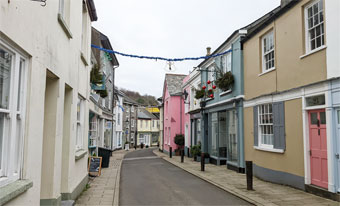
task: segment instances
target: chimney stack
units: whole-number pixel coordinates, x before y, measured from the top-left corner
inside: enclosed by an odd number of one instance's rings
[[[281,0],[281,8],[285,7],[286,5],[295,0]]]
[[[211,54],[211,47],[208,47],[206,48],[207,52],[206,56],[210,56]]]

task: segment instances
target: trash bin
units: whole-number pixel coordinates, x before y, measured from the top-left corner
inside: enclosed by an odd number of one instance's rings
[[[110,156],[111,150],[106,148],[98,147],[98,156],[102,157],[102,168],[108,168],[109,166]]]

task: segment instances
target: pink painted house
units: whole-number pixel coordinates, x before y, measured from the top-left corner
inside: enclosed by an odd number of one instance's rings
[[[191,90],[191,85],[187,83],[190,78],[190,75],[188,75],[183,79],[182,86],[182,92],[186,95],[181,96],[183,97],[184,106],[184,110],[182,118],[183,118],[183,124],[185,139],[185,155],[189,155],[190,152],[187,150],[190,148],[191,144],[191,129],[190,112],[189,114],[190,108]]]
[[[187,75],[173,74],[166,74],[163,89],[163,96],[162,96],[164,107],[164,135],[163,148],[163,152],[168,154],[171,146],[173,154],[177,146],[174,142],[174,138],[176,134],[184,134],[183,121],[184,107],[184,103],[182,95],[182,86],[183,80]]]

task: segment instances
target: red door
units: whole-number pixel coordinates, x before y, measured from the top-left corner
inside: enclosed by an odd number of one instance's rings
[[[310,150],[311,172],[311,183],[314,185],[319,186],[324,188],[328,188],[328,177],[327,154],[327,147],[326,124],[326,118],[325,109],[320,109],[322,110],[317,110],[309,111],[309,130]]]

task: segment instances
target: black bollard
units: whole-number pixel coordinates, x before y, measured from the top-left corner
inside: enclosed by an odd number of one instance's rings
[[[252,161],[246,161],[246,172],[247,186],[247,190],[253,190],[253,165]]]
[[[181,150],[181,163],[185,162],[184,161],[184,150],[185,149]]]
[[[172,158],[172,147],[170,147],[169,150],[169,157]]]
[[[190,157],[190,150],[191,149],[187,148],[187,156]]]
[[[137,147],[137,146],[135,145],[134,147],[136,151]]]
[[[205,162],[204,153],[201,153],[201,171],[205,171]]]

